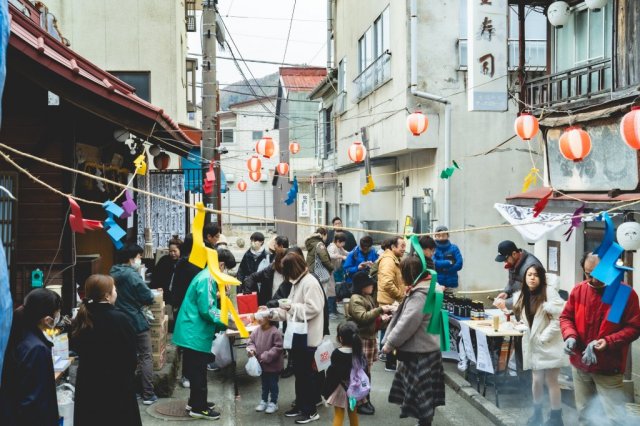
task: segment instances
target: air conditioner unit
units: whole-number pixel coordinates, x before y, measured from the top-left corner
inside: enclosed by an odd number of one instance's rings
[[[235,175],[232,173],[225,173],[225,176],[228,183],[233,183],[235,180]]]

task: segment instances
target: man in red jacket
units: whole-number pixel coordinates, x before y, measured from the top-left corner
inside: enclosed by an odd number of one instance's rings
[[[640,336],[640,312],[638,294],[632,289],[620,323],[613,323],[606,320],[611,306],[602,302],[605,285],[590,275],[600,260],[597,255],[590,253],[581,262],[587,280],[576,284],[560,317],[560,322],[565,345],[565,352],[571,356],[576,407],[578,411],[580,424],[589,424],[587,406],[595,396],[600,396],[607,416],[613,424],[622,424],[627,397],[623,389],[623,376],[630,344]]]

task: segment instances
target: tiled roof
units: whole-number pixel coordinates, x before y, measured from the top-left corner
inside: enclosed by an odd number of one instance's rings
[[[324,79],[327,73],[326,68],[314,67],[281,67],[279,71],[280,71],[281,80],[286,90],[294,92],[299,91],[311,91]]]

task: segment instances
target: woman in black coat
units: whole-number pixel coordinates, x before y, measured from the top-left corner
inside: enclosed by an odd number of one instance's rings
[[[85,298],[76,317],[70,346],[79,354],[79,364],[76,383],[74,424],[81,426],[86,425],[129,425],[134,426],[142,424],[135,391],[134,378],[137,361],[136,354],[136,336],[127,315],[113,307],[118,294],[113,279],[107,275],[91,275],[85,283]]]

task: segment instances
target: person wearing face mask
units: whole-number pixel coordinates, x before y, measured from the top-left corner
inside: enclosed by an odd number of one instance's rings
[[[504,262],[505,268],[509,271],[508,282],[502,292],[498,294],[493,305],[500,309],[513,309],[513,294],[521,290],[525,272],[532,266],[544,267],[539,259],[532,254],[525,250],[518,248],[513,241],[505,240],[498,245],[498,254],[495,259],[496,262]]]
[[[52,355],[53,340],[46,331],[54,328],[60,319],[61,297],[53,291],[43,288],[39,288],[30,292],[25,299],[24,305],[15,311],[4,366],[2,386],[0,388],[0,422],[4,425],[27,426],[37,425],[46,426],[58,426],[59,418]]]
[[[173,278],[176,265],[180,257],[180,246],[184,243],[176,234],[168,241],[168,254],[161,257],[153,269],[150,288],[159,289],[157,288],[163,289],[163,296],[166,303],[171,303],[170,285]]]
[[[265,236],[260,232],[254,232],[250,238],[250,249],[243,255],[236,277],[242,284],[248,276],[259,270],[259,267],[267,257],[267,252],[264,247]],[[264,266],[268,266],[268,259]]]
[[[457,245],[451,243],[449,239],[448,228],[445,226],[438,226],[435,231],[436,250],[433,256],[433,260],[435,264],[437,274],[437,280],[439,284],[445,287],[445,291],[458,288],[458,272],[463,268],[463,258]]]
[[[143,280],[139,272],[141,264],[143,249],[138,245],[130,244],[117,252],[117,259],[120,263],[112,267],[109,273],[114,279],[118,294],[115,306],[126,314],[136,334],[136,341],[138,360],[142,374],[142,383],[143,391],[142,396],[143,404],[150,405],[157,401],[153,386],[153,363],[150,330],[149,324],[142,310],[146,306],[152,305],[154,301],[154,296]]]
[[[85,283],[85,297],[74,320],[71,338],[71,348],[79,354],[79,364],[77,376],[74,410],[74,424],[81,425],[109,426],[118,424],[135,426],[142,424],[136,396],[135,384],[136,354],[136,334],[126,314],[114,308],[118,295],[113,278],[107,275],[96,275],[89,276]],[[109,404],[107,410],[103,409],[106,400]]]

